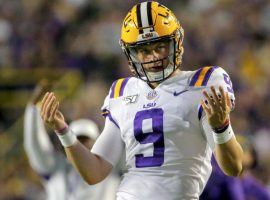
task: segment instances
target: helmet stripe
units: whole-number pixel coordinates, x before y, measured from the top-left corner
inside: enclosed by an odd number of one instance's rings
[[[152,11],[152,7],[151,9],[152,5],[152,2],[148,2],[147,6],[147,10],[148,20],[149,26],[153,26]]]
[[[141,13],[141,4],[137,4],[136,10],[137,18],[139,33],[140,34],[144,33],[143,32],[142,28],[141,30],[142,26]]]
[[[150,31],[148,28],[144,29],[146,28],[144,27],[149,27],[149,22],[147,9],[149,2],[144,2],[142,3],[141,4],[141,16],[143,31],[143,33],[146,33]]]

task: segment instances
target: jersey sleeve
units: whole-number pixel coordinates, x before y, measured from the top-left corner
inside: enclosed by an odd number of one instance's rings
[[[210,92],[210,86],[214,86],[218,94],[219,94],[218,88],[219,86],[223,87],[224,91],[228,93],[231,100],[231,104],[232,106],[231,110],[233,110],[235,106],[235,97],[232,82],[228,74],[223,68],[216,66],[211,66],[213,67],[209,67],[201,68],[205,70],[205,74],[203,80],[204,84],[205,88],[206,91]],[[209,124],[206,116],[201,105],[199,105],[198,117],[199,117],[203,131],[208,143],[212,150],[214,150],[215,145],[213,137],[213,133],[212,129]]]
[[[107,117],[105,122],[105,126],[104,129],[101,134],[98,138],[91,150],[91,152],[97,155],[98,155],[110,163],[114,166],[116,165],[122,154],[124,146],[124,144],[121,138],[120,129]]]
[[[111,97],[110,99],[111,94],[110,94],[112,89],[111,88],[109,93],[106,97],[104,101],[104,103],[102,107],[101,108],[101,113],[103,117],[107,119],[108,118],[119,130],[119,126],[117,122],[113,116],[112,117],[110,105],[110,101]]]
[[[226,71],[223,68],[215,66],[216,67],[212,67],[213,69],[212,75],[209,78],[209,80],[207,84],[208,88],[210,88],[212,86],[218,87],[216,88],[217,90],[219,86],[222,86],[225,92],[228,92],[230,99],[231,99],[232,109],[233,110],[235,106],[235,98],[232,81],[231,81],[230,77]]]
[[[101,108],[101,112],[102,116],[106,118],[108,115],[110,111],[109,104],[109,95],[107,95]]]
[[[219,93],[218,88],[219,86],[223,87],[224,91],[228,92],[231,102],[231,111],[233,111],[235,107],[235,98],[232,81],[231,81],[230,77],[226,71],[222,68],[217,66],[213,66],[209,67],[204,67],[196,71],[193,77],[192,77],[190,85],[204,87],[207,92],[210,92],[210,86],[214,86],[217,92],[218,93]],[[198,108],[198,116],[199,120],[201,120],[204,114],[202,106],[199,103]]]
[[[102,114],[104,117],[108,117],[119,129],[119,126],[116,119],[115,120],[114,115],[112,112],[111,104],[110,102],[124,95],[124,91],[127,84],[130,78],[131,77],[126,77],[128,78],[122,78],[115,81],[113,83],[109,91],[109,93],[106,97],[104,101],[104,103],[101,109],[102,110]]]
[[[118,122],[116,118],[120,111],[116,104],[118,99],[124,95],[125,88],[130,77],[122,78],[114,81],[109,91],[109,93],[105,99],[102,108],[102,115],[106,118],[104,130],[102,132],[92,149],[91,152],[100,156],[114,166],[116,165],[122,154],[124,146],[121,136],[121,131]]]

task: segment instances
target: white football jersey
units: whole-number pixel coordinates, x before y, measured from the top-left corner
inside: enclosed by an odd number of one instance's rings
[[[158,200],[189,200],[198,199],[211,173],[211,165],[210,161],[214,145],[211,131],[206,132],[202,125],[202,108],[199,101],[204,98],[202,92],[204,90],[209,91],[211,86],[223,86],[224,90],[229,92],[232,100],[234,99],[232,84],[228,75],[222,68],[213,66],[209,67],[204,67],[196,71],[183,71],[159,84],[154,90],[146,82],[134,77],[130,78],[120,79],[114,82],[106,99],[102,110],[119,129],[120,136],[125,145],[126,163],[128,170],[124,176],[117,194],[118,199],[137,200],[153,199]],[[94,146],[94,153],[99,154],[105,159],[110,160],[109,155],[103,155]]]

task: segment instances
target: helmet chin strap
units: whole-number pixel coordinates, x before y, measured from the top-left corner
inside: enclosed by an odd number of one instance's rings
[[[146,72],[147,74],[147,76],[150,82],[155,81],[161,81],[163,80],[173,73],[174,69],[174,66],[171,64],[169,64],[164,70],[157,72]]]

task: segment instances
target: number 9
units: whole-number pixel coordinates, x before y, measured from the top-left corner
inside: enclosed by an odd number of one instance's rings
[[[160,108],[155,108],[153,109],[140,111],[136,113],[136,115],[134,119],[134,135],[137,141],[141,144],[153,143],[154,148],[153,152],[153,156],[147,157],[146,157],[142,154],[136,154],[135,156],[136,168],[161,166],[164,162],[164,153],[165,149],[164,144],[163,121],[163,117],[164,111]],[[146,119],[152,119],[152,128],[153,132],[143,133],[142,124],[143,126],[143,120],[145,120]]]

